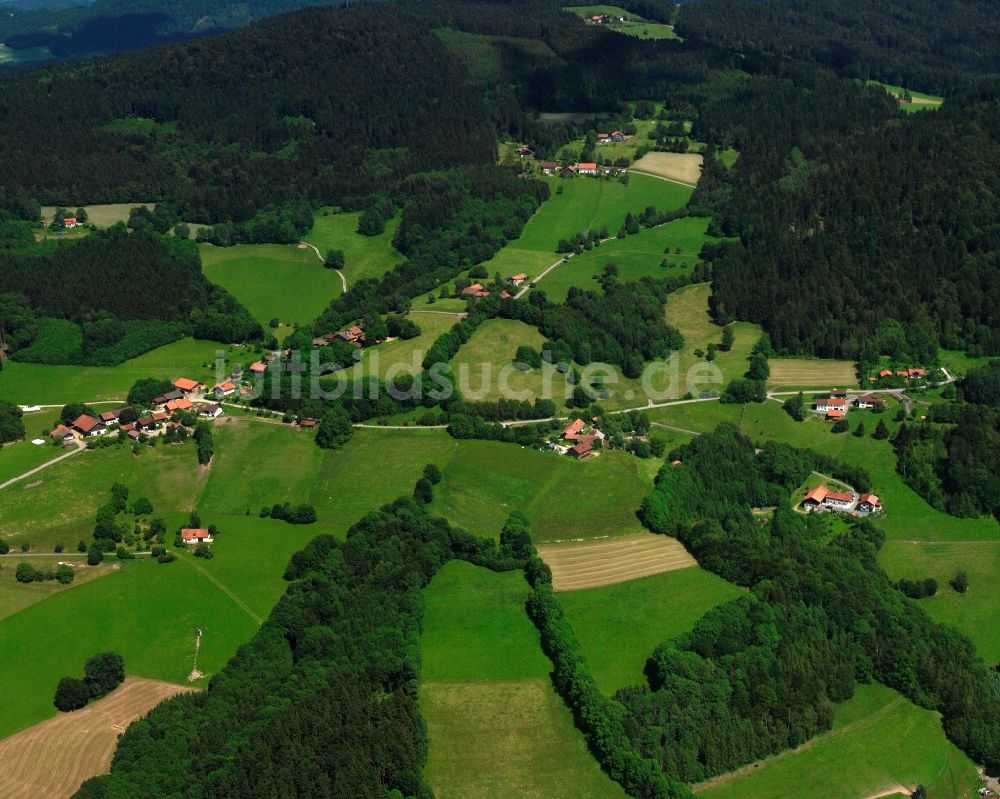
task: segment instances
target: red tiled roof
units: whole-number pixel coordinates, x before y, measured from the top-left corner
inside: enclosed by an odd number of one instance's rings
[[[317,424],[317,420],[313,419],[305,418],[300,421],[300,425],[303,427],[315,427]]]
[[[821,401],[827,405],[844,407],[847,403],[847,399],[835,397],[831,397],[826,400]]]
[[[197,381],[186,378],[179,378],[172,383],[176,388],[185,391],[192,391],[200,385]]]
[[[208,530],[203,528],[185,528],[180,531],[183,541],[193,541],[210,537]]]
[[[574,456],[581,457],[589,453],[594,449],[590,442],[582,441],[570,448],[569,452]]]
[[[167,414],[160,412],[153,412],[150,417],[154,422],[166,420]]]
[[[520,280],[522,281],[527,279],[528,275],[525,273],[519,273],[514,275],[513,275],[511,279],[514,280]]]
[[[194,407],[190,400],[186,399],[180,399],[176,400],[172,400],[166,404],[166,410],[171,413],[180,410],[188,410]]]
[[[861,495],[859,502],[866,503],[876,507],[880,502],[879,498],[876,495],[868,493]]]
[[[582,162],[578,164],[578,168],[581,169],[595,170],[597,167],[597,163],[587,162]]]
[[[71,426],[84,433],[88,433],[98,425],[101,424],[100,420],[87,414],[81,414],[72,424]]]
[[[822,503],[829,493],[827,487],[822,485],[814,488],[807,492],[803,500],[803,501],[810,500],[820,503]]]
[[[843,492],[829,491],[825,498],[839,501],[848,502],[853,501],[854,497],[852,493]]]
[[[500,299],[510,299],[512,296],[508,291],[504,290],[502,290],[499,295]]]
[[[101,421],[106,423],[111,422],[117,420],[119,412],[117,411],[106,411],[101,413],[100,417]]]
[[[889,369],[884,369],[880,371],[878,376],[881,378],[887,377],[893,375],[893,371]]]
[[[249,368],[250,371],[256,373],[261,373],[266,372],[267,364],[262,361],[258,361],[250,365]]]
[[[826,417],[829,419],[839,419],[844,416],[844,412],[840,410],[836,409],[832,409],[827,412]]]
[[[586,424],[582,419],[577,419],[565,428],[562,434],[563,438],[571,438],[575,439]]]
[[[64,438],[72,436],[72,431],[63,424],[59,424],[50,434],[50,437],[55,438]]]
[[[222,383],[218,384],[214,387],[214,390],[227,392],[230,391],[235,390],[236,386],[231,382],[227,382]]]

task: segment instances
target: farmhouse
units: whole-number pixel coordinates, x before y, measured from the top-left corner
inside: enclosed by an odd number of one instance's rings
[[[517,148],[516,152],[518,156],[522,158],[529,157],[534,157],[534,151],[529,148],[525,146],[522,146]]]
[[[611,140],[616,143],[619,143],[624,141],[626,137],[625,134],[618,130],[614,130],[610,135]]]
[[[871,493],[861,494],[857,507],[857,511],[861,514],[869,514],[875,512],[882,508],[880,499],[875,495]]]
[[[174,387],[185,394],[204,390],[205,386],[198,381],[186,378],[179,378],[173,382]]]
[[[100,421],[107,427],[119,425],[119,420],[118,418],[121,411],[120,409],[118,410],[114,410],[102,412],[100,415]]]
[[[856,408],[863,409],[875,408],[880,407],[884,407],[885,403],[883,399],[876,395],[860,395],[854,399],[853,403]]]
[[[139,441],[142,435],[139,431],[135,429],[130,429],[132,430],[127,431],[127,437],[134,441]]]
[[[518,273],[508,278],[508,283],[513,286],[517,287],[524,283],[528,279],[528,275],[524,273]]]
[[[211,543],[214,539],[207,529],[201,528],[183,528],[181,531],[181,536],[185,544],[206,543]]]
[[[223,397],[232,395],[236,390],[236,386],[231,382],[227,381],[214,386],[213,391],[217,397]]]
[[[801,503],[803,507],[811,509],[818,507],[823,504],[828,492],[826,486],[817,486],[806,493]]]
[[[336,333],[336,337],[355,346],[360,347],[364,345],[365,341],[363,330],[360,326],[355,325]]]
[[[854,507],[855,495],[851,492],[833,491],[822,485],[814,488],[807,492],[801,503],[802,507],[808,510],[813,510],[821,507],[832,510],[843,511],[849,511]]]
[[[611,138],[610,134],[604,133],[598,133],[597,136],[597,144],[607,144],[611,142]]]
[[[249,367],[249,370],[252,374],[257,375],[261,375],[265,373],[267,368],[267,364],[262,361],[252,363]]]
[[[558,169],[558,163],[551,161],[541,161],[541,168],[544,174],[549,175],[554,174]]]
[[[836,420],[844,418],[845,412],[838,409],[832,409],[827,411],[825,419],[830,420]]]
[[[190,410],[194,407],[192,402],[185,398],[170,400],[166,405],[166,411],[171,414],[178,411],[183,411]]]
[[[482,298],[483,297],[489,296],[489,292],[479,283],[475,283],[462,290],[462,295],[468,297]]]
[[[217,404],[209,404],[207,405],[203,405],[199,410],[199,415],[211,418],[216,418],[223,413],[222,407]]]
[[[68,441],[74,438],[73,431],[64,425],[60,424],[50,433],[50,437],[58,441]]]
[[[592,175],[596,175],[598,172],[597,164],[590,162],[582,162],[577,165],[577,170],[579,174]]]
[[[847,400],[844,398],[832,396],[828,398],[815,400],[814,406],[817,411],[840,411],[842,416],[847,409]]]
[[[561,437],[566,440],[577,440],[585,426],[585,422],[581,419],[578,418],[563,430]]]
[[[73,228],[77,227],[80,223],[76,217],[66,217],[63,219],[63,223],[66,228]]]
[[[882,379],[893,376],[893,371],[889,369],[882,369],[878,374],[878,379]]]
[[[577,173],[577,167],[574,165],[568,165],[561,170],[560,175],[563,178],[569,178],[574,177]]]
[[[855,499],[854,493],[848,492],[843,492],[829,491],[824,500],[824,505],[837,509],[848,509],[853,506]]]
[[[569,448],[568,453],[570,456],[580,460],[586,459],[594,454],[593,444],[588,441],[580,441],[573,446]]]
[[[82,435],[88,437],[98,436],[107,434],[107,430],[104,424],[98,419],[88,414],[82,414],[71,424],[72,428]]]

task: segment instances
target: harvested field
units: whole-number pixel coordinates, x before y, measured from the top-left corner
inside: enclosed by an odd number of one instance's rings
[[[632,164],[632,170],[643,172],[694,186],[700,178],[703,159],[702,155],[694,153],[678,153],[650,152]]]
[[[697,566],[696,561],[676,539],[665,536],[642,532],[606,540],[538,545],[539,554],[552,570],[554,591],[568,591],[610,585],[664,572]]]
[[[0,761],[6,765],[0,775],[0,795],[7,799],[33,799],[37,797],[59,799],[72,796],[83,781],[107,771],[120,735],[129,724],[144,715],[163,700],[188,689],[179,685],[137,678],[129,678],[111,694],[79,711],[63,714],[35,725],[0,742]]]
[[[856,388],[858,383],[855,364],[849,361],[818,359],[794,359],[774,358],[769,360],[770,374],[768,385],[769,389],[792,388]]]

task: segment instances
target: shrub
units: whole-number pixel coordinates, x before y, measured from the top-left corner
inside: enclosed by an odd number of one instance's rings
[[[9,545],[5,539],[0,538],[0,555],[6,555],[10,550]]]
[[[965,570],[959,570],[954,578],[950,582],[950,584],[955,591],[959,593],[966,593],[969,587],[967,575]]]
[[[63,585],[67,585],[73,582],[75,575],[74,569],[66,564],[62,564],[57,569],[55,576],[56,581]]]
[[[423,473],[423,477],[429,481],[433,485],[437,484],[442,480],[442,475],[439,467],[435,464],[427,464],[424,468]]]
[[[26,583],[30,583],[35,581],[39,575],[36,570],[30,563],[22,562],[17,565],[15,574],[17,582]]]
[[[95,547],[89,550],[87,554],[87,561],[88,565],[95,566],[100,564],[104,559],[104,554],[99,548]]]
[[[107,651],[92,656],[86,663],[84,669],[84,681],[89,688],[91,697],[96,698],[103,696],[115,689],[125,679],[124,664],[122,657],[113,651]]]

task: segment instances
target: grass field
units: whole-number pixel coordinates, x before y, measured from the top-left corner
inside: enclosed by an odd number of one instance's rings
[[[564,799],[624,797],[624,793],[602,773],[548,679],[550,663],[540,650],[539,635],[523,610],[528,588],[521,572],[495,573],[460,562],[449,562],[424,590],[425,612],[422,642],[423,664],[419,706],[427,724],[431,746],[425,776],[440,799],[529,799]]]
[[[345,255],[345,266],[343,270],[349,285],[364,278],[375,278],[392,269],[406,258],[393,247],[392,242],[401,220],[398,215],[386,223],[385,231],[380,235],[369,237],[358,234],[357,229],[360,212],[334,213],[330,208],[321,208],[314,214],[314,226],[303,240],[316,246],[325,257],[330,250],[343,250]],[[318,262],[314,252],[311,256]]]
[[[697,184],[700,178],[703,156],[695,153],[680,153],[650,152],[634,163],[632,169],[693,186]]]
[[[932,576],[939,582],[936,596],[920,600],[919,604],[937,621],[954,626],[970,638],[987,665],[1000,662],[1000,593],[996,589],[997,575],[1000,571],[1000,538],[993,541],[931,543],[895,540],[887,542],[879,556],[880,562],[891,578],[921,579]],[[955,592],[948,583],[960,569],[966,570],[969,581],[969,591],[963,595]]]
[[[61,714],[0,742],[0,761],[6,765],[0,772],[0,794],[7,799],[33,799],[38,796],[50,799],[66,799],[74,794],[84,780],[108,771],[121,732],[133,721],[143,716],[160,702],[186,689],[180,686],[156,681],[129,678],[111,694],[76,712]]]
[[[696,567],[696,561],[675,538],[641,532],[605,540],[542,545],[538,548],[539,554],[552,571],[553,590],[570,591],[594,588],[633,580],[663,572]]]
[[[656,646],[688,630],[713,607],[736,597],[741,593],[737,587],[698,567],[670,571],[610,586],[560,593],[559,598],[581,644],[599,687],[610,695],[622,687],[644,683],[643,668]]]
[[[132,209],[144,205],[151,210],[155,210],[156,202],[136,202],[129,203],[83,205],[87,212],[88,218],[87,224],[93,225],[99,228],[107,228],[119,222],[127,222]],[[55,206],[47,206],[41,208],[43,220],[51,222],[55,212]],[[70,215],[74,214],[80,203],[71,207],[67,206]]]
[[[903,87],[879,82],[870,79],[867,84],[880,86],[888,93],[897,98],[899,98],[903,93],[908,91],[912,99],[911,103],[902,103],[899,107],[903,110],[910,113],[924,110],[935,109],[943,103],[944,98],[940,96],[928,94],[912,90],[908,90]]]
[[[944,737],[937,714],[914,705],[892,690],[878,684],[858,687],[855,697],[837,706],[833,729],[802,746],[695,787],[699,799],[836,799],[857,798],[905,788],[907,796],[917,784],[926,785],[928,796],[944,799],[964,799],[974,795],[977,784],[974,764]]]
[[[234,295],[266,329],[270,319],[278,319],[284,327],[307,324],[317,317],[342,290],[341,280],[335,270],[326,269],[311,249],[287,245],[240,245],[224,248],[202,243],[199,247],[204,272],[207,278]]]
[[[59,456],[64,450],[53,446],[48,436],[58,418],[58,409],[47,409],[42,411],[24,415],[23,420],[26,433],[24,440],[6,443],[0,450],[0,483],[25,472],[47,461]],[[45,444],[37,445],[30,443],[37,438],[45,438]]]
[[[855,363],[848,361],[819,359],[771,358],[769,362],[771,372],[768,384],[769,390],[791,390],[801,388],[834,388],[855,389],[858,385]]]
[[[585,19],[593,15],[604,14],[611,16],[624,18],[626,22],[614,22],[602,26],[610,30],[643,39],[661,40],[678,38],[672,26],[666,24],[647,21],[637,15],[616,6],[602,5],[592,5],[590,6],[576,6],[564,7],[563,10],[574,13]]]
[[[245,364],[257,358],[253,352],[239,347],[231,347],[215,342],[187,338],[151,351],[113,367],[56,366],[52,365],[6,361],[0,375],[0,397],[19,404],[63,404],[73,401],[93,401],[124,400],[132,384],[140,378],[151,377],[170,379],[185,376],[213,383],[217,382],[215,364],[216,353],[221,353],[226,365],[220,377],[229,375],[228,364],[233,361]]]
[[[421,335],[409,340],[398,339],[377,346],[364,349],[362,360],[354,366],[351,373],[354,378],[373,375],[385,378],[391,368],[393,376],[400,374],[416,374],[422,371],[422,359],[438,336],[444,333],[460,320],[461,316],[442,313],[421,313],[412,311],[407,316],[421,328]]]
[[[543,204],[525,226],[520,237],[507,245],[490,261],[484,265],[490,276],[497,270],[505,277],[523,271],[533,277],[559,259],[556,251],[559,241],[586,229],[599,230],[605,225],[613,236],[622,224],[627,212],[638,213],[650,205],[662,211],[683,207],[692,193],[690,188],[643,175],[632,175],[627,186],[618,181],[584,177],[570,179],[548,178],[552,192],[551,198]]]
[[[109,574],[112,570],[112,566],[109,562],[92,567],[86,565],[86,556],[76,552],[75,547],[69,547],[69,551],[63,554],[44,557],[25,557],[17,550],[6,556],[0,556],[0,620],[55,594],[70,590],[92,580]],[[47,571],[53,569],[57,562],[67,562],[76,565],[74,582],[66,587],[55,581],[49,581],[24,584],[17,582],[15,575],[17,566],[21,561],[28,562],[36,569]]]
[[[496,536],[511,511],[520,510],[529,517],[535,542],[571,541],[610,537],[638,531],[640,526],[634,515],[643,497],[650,491],[657,462],[638,459],[620,452],[605,451],[598,457],[581,462],[550,452],[542,452],[494,442],[462,442],[449,461],[440,464],[444,478],[436,488],[431,510],[455,524],[477,534]],[[613,504],[606,500],[614,496]]]
[[[624,239],[613,239],[590,251],[574,257],[550,272],[538,284],[538,289],[544,291],[547,298],[555,302],[564,302],[570,287],[594,290],[601,290],[596,280],[607,263],[614,263],[618,270],[618,281],[622,283],[636,281],[648,276],[660,279],[689,273],[698,261],[699,252],[704,244],[715,239],[706,235],[709,218],[699,217],[686,217],[656,228],[648,228]],[[661,265],[664,259],[681,266],[665,268]]]

